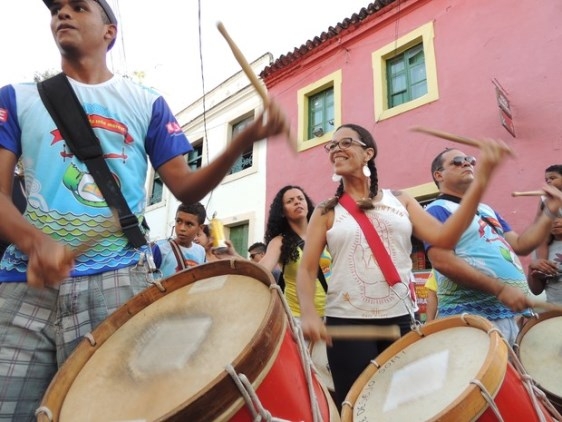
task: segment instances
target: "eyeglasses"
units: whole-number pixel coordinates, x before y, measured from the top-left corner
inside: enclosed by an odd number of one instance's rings
[[[473,166],[476,164],[476,158],[472,156],[457,156],[455,157],[454,157],[450,164],[454,165],[458,167],[463,166],[465,162]]]
[[[250,259],[254,259],[255,256],[260,255],[264,255],[264,252],[254,252],[256,253],[252,253],[249,255]]]
[[[465,162],[473,166],[476,164],[476,158],[472,156],[455,156],[450,163],[452,165],[459,167],[463,166]],[[442,166],[437,169],[437,171],[441,171],[445,169]]]
[[[363,147],[367,147],[367,146],[364,142],[350,138],[351,137],[345,137],[338,141],[334,140],[327,142],[324,146],[325,151],[329,153],[335,151],[336,147],[338,147],[338,145],[341,150],[347,149],[354,143],[355,143]]]

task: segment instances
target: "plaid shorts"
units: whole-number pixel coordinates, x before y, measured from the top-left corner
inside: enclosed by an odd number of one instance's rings
[[[149,285],[146,271],[142,267],[134,266],[100,274],[66,279],[56,288],[37,289],[28,287],[26,283],[0,283],[0,421],[35,421],[34,413],[41,401],[44,393],[54,375],[58,369],[86,334],[90,332],[120,306]]]

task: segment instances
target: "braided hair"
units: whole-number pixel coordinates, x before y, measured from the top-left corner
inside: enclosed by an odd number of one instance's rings
[[[340,126],[336,130],[343,128],[348,128],[354,131],[358,134],[361,141],[366,144],[366,148],[373,148],[375,152],[372,159],[366,163],[371,173],[370,178],[368,198],[362,199],[357,202],[358,206],[363,209],[370,209],[374,208],[372,201],[377,194],[379,189],[378,182],[378,176],[375,164],[375,158],[377,154],[377,148],[375,140],[369,131],[361,126],[349,123]],[[322,215],[335,208],[344,192],[343,181],[340,181],[334,197],[324,201],[321,205],[323,209]]]
[[[310,198],[301,187],[293,185],[287,185],[280,189],[271,203],[266,227],[265,238],[265,243],[268,244],[274,238],[280,235],[282,236],[282,241],[280,259],[280,263],[284,265],[291,261],[297,261],[299,255],[298,250],[299,244],[302,240],[299,235],[294,232],[284,214],[283,197],[286,192],[291,189],[297,189],[301,191],[306,201],[308,207],[307,218],[309,222],[314,209],[314,204]]]

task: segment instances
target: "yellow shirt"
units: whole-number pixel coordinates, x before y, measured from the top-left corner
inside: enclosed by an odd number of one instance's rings
[[[438,287],[434,271],[432,270],[429,275],[427,280],[426,281],[425,285],[424,285],[426,289],[431,290],[435,292],[437,292]]]
[[[297,295],[296,286],[296,278],[297,272],[302,256],[302,250],[298,248],[299,255],[297,261],[291,261],[284,266],[283,271],[283,275],[285,282],[284,294],[292,314],[295,317],[300,317],[300,308]],[[316,288],[314,300],[316,309],[319,315],[323,317],[325,312],[326,294],[318,278],[316,281]],[[331,257],[327,249],[324,249],[319,262],[320,268],[322,269],[328,288],[329,288],[329,281],[331,274]]]

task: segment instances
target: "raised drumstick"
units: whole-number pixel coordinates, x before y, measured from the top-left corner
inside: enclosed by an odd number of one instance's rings
[[[231,49],[233,54],[244,72],[249,79],[252,85],[256,90],[262,99],[266,107],[269,103],[269,98],[266,90],[260,82],[249,64],[244,56],[240,50],[229,35],[224,26],[221,22],[217,22],[217,27],[219,31],[223,36],[229,45]]]
[[[376,340],[380,339],[395,340],[400,337],[400,330],[398,325],[383,326],[353,325],[344,325],[340,326],[327,326],[326,328],[329,336],[335,339],[355,340],[359,339],[368,340]]]
[[[463,137],[455,135],[445,132],[438,130],[418,126],[411,128],[412,131],[424,133],[444,139],[463,144],[479,148],[481,145],[479,141],[471,138]]]
[[[234,56],[240,65],[242,69],[250,81],[251,84],[258,93],[262,99],[264,106],[268,107],[270,100],[266,90],[259,80],[248,62],[238,47],[232,39],[221,22],[217,22],[217,27],[219,31],[224,37],[231,49]],[[290,129],[287,132],[287,139],[294,152],[298,152],[297,140],[291,134]]]
[[[512,192],[512,196],[514,197],[527,196],[541,196],[545,195],[545,192],[541,190],[536,190],[534,191],[530,191],[516,192]]]

